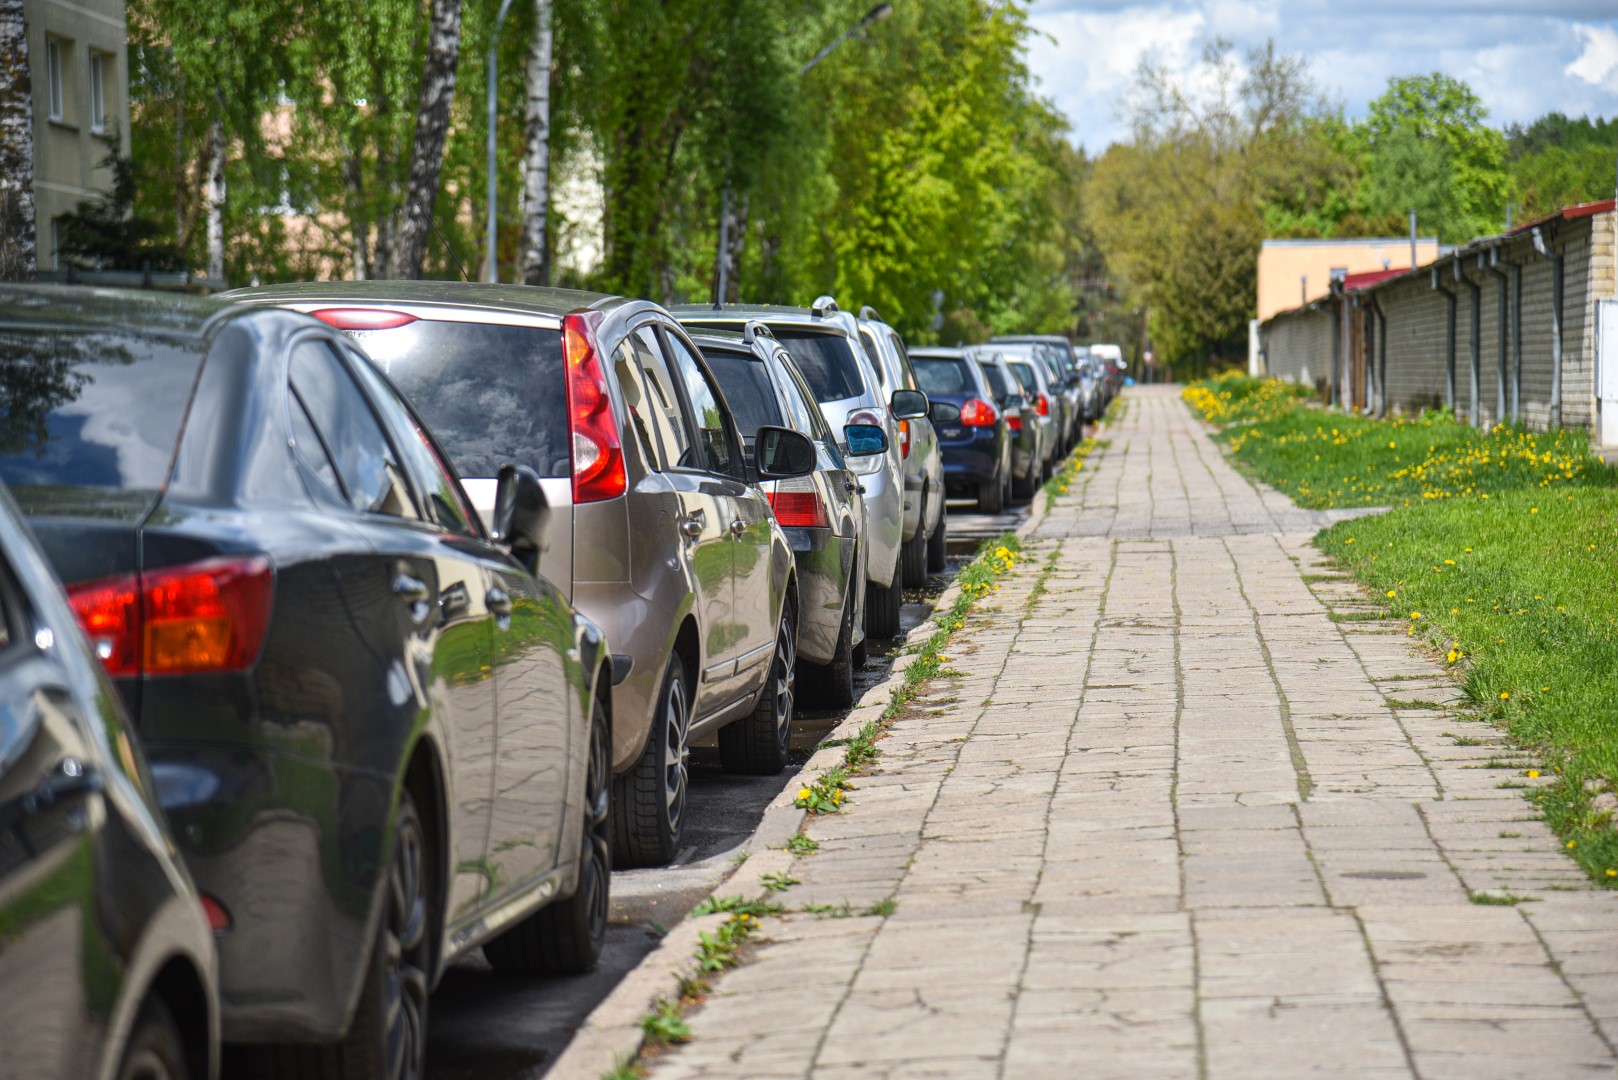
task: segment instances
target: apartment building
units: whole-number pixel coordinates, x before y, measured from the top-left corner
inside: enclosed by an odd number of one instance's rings
[[[110,171],[99,166],[108,153],[104,137],[116,132],[123,154],[129,153],[129,79],[127,59],[125,3],[121,0],[23,0],[33,98],[34,128],[34,185],[39,269],[57,269],[57,220],[83,201],[97,197],[112,184]]]

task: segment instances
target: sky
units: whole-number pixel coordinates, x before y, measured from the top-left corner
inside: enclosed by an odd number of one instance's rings
[[[1219,36],[1230,40],[1241,50],[1274,39],[1279,51],[1303,56],[1317,85],[1351,117],[1360,117],[1392,76],[1442,72],[1466,81],[1484,102],[1493,124],[1527,123],[1553,109],[1573,116],[1618,117],[1618,0],[1160,0],[1034,0],[1029,11],[1035,33],[1027,58],[1043,95],[1053,100],[1072,122],[1071,140],[1094,155],[1128,134],[1119,104],[1142,59],[1163,64],[1180,77],[1194,80],[1204,43]]]

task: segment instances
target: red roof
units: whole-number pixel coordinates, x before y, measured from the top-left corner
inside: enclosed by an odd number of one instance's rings
[[[1368,288],[1390,278],[1395,277],[1411,271],[1406,267],[1401,267],[1347,274],[1344,280],[1344,288],[1349,291],[1355,291]]]
[[[1615,200],[1609,199],[1603,201],[1581,204],[1565,208],[1546,217],[1514,227],[1504,235],[1516,235],[1553,220],[1573,220],[1615,210]]]

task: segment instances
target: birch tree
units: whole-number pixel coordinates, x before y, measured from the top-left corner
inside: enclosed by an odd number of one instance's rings
[[[461,43],[461,0],[432,0],[426,53],[420,87],[415,133],[393,254],[393,277],[415,279],[420,277],[432,224],[447,138]]]
[[[535,23],[526,65],[527,106],[526,111],[523,201],[523,231],[519,266],[522,283],[529,285],[547,284],[549,263],[547,236],[549,209],[550,125],[550,98],[552,71],[552,0],[535,0]]]
[[[36,269],[35,213],[33,194],[33,123],[28,60],[22,0],[0,0],[0,280],[31,280]]]

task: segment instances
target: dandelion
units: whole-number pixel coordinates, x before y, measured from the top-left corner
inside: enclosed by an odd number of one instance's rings
[[[1509,700],[1510,695],[1509,692],[1503,691],[1499,694],[1500,700]]]
[[[1389,598],[1395,598],[1397,595],[1397,590],[1391,589],[1386,592],[1386,596]]]
[[[1449,559],[1444,560],[1445,565],[1452,566],[1456,565],[1455,560]]]
[[[803,787],[797,792],[796,797],[799,800],[808,800],[812,794],[811,789],[807,787]]]
[[[1604,871],[1605,876],[1608,878],[1613,878],[1618,877],[1618,869],[1609,868]]]
[[[1539,769],[1528,769],[1525,775],[1530,779],[1538,779],[1541,774]]]
[[[1539,511],[1537,507],[1533,507],[1529,509],[1531,514],[1537,514]]]
[[[1569,840],[1565,845],[1567,849],[1574,849],[1577,845],[1577,840]]]
[[[1422,613],[1418,612],[1412,612],[1409,617],[1413,620],[1418,620],[1422,617]]]

